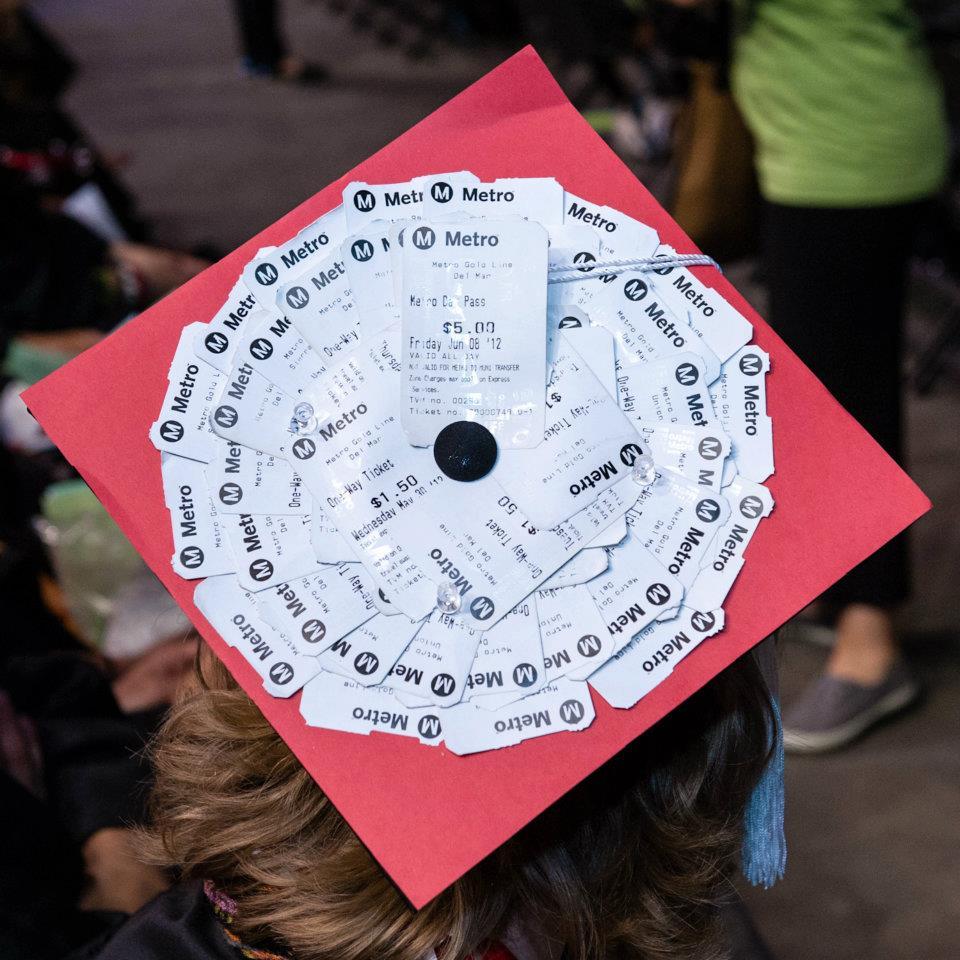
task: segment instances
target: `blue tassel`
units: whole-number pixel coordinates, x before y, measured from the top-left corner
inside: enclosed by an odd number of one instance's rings
[[[786,863],[786,843],[784,833],[784,757],[783,734],[777,695],[770,695],[773,711],[773,728],[770,732],[774,742],[771,757],[752,793],[745,812],[742,851],[742,873],[751,884],[769,888],[784,875]]]

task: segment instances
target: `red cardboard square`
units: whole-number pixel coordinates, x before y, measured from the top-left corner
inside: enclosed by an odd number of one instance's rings
[[[929,508],[928,499],[836,401],[722,276],[707,268],[697,268],[703,280],[716,288],[755,324],[755,340],[773,357],[767,397],[774,430],[776,473],[769,483],[777,505],[750,545],[747,563],[727,603],[727,628],[680,663],[672,675],[629,711],[613,711],[594,694],[598,716],[588,731],[558,734],[502,750],[462,758],[408,739],[375,733],[367,737],[305,727],[298,713],[298,701],[271,699],[240,654],[228,648],[191,603],[195,583],[180,580],[171,570],[172,536],[161,489],[160,458],[147,436],[164,396],[167,369],[183,325],[212,317],[248,260],[261,246],[279,243],[340,202],[341,189],[348,181],[401,182],[422,174],[467,168],[482,178],[552,176],[573,193],[619,209],[657,228],[663,241],[686,253],[696,248],[569,103],[534,51],[527,47],[409,131],[132,322],[26,392],[27,404],[52,439],[74,464],[138,550],[370,850],[415,906],[422,906],[576,784]],[[510,784],[507,790],[490,791],[490,784]]]

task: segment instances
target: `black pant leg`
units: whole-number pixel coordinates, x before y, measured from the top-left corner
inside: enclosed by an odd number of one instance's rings
[[[244,55],[251,67],[271,70],[275,69],[280,59],[286,55],[286,49],[279,26],[279,9],[278,0],[234,0],[236,13]]]
[[[907,266],[918,208],[915,204],[876,208],[837,209],[793,207],[769,203],[765,209],[763,245],[764,264],[770,295],[769,322],[834,395],[895,460],[902,461],[901,394],[901,361]],[[878,551],[827,592],[824,598],[839,605],[860,602],[888,608],[905,600],[910,589],[906,538],[902,535]]]

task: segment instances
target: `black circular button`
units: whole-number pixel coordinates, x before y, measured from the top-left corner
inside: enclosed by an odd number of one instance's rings
[[[459,421],[442,428],[435,441],[433,451],[436,464],[446,476],[457,481],[475,481],[487,475],[494,467],[498,454],[497,442],[491,432],[480,423],[473,421]]]

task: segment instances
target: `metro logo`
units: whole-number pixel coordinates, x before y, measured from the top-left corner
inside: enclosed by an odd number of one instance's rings
[[[312,619],[303,624],[301,631],[301,635],[306,642],[313,644],[318,643],[323,640],[326,634],[326,628],[324,622],[318,619]]]
[[[204,343],[209,352],[220,355],[225,352],[230,344],[225,334],[219,331],[215,331],[208,334],[204,339]]]
[[[354,242],[351,247],[351,254],[356,261],[361,262],[369,261],[373,257],[374,251],[373,245],[367,240],[363,239]]]
[[[308,438],[301,438],[294,442],[292,449],[296,459],[305,460],[312,458],[316,452],[316,443],[312,440]]]
[[[559,711],[561,719],[566,723],[570,725],[574,725],[582,721],[585,715],[585,708],[579,701],[571,699],[561,704]]]
[[[522,688],[527,688],[533,685],[536,681],[538,677],[538,672],[534,665],[527,663],[521,663],[516,666],[513,671],[513,679],[515,684]]]
[[[412,238],[413,245],[419,249],[423,250],[432,248],[435,242],[436,238],[435,232],[429,227],[425,226],[420,226],[413,231]]]
[[[654,583],[649,586],[646,592],[646,598],[652,605],[661,606],[668,602],[671,596],[671,592],[665,584],[661,583]]]
[[[420,718],[417,725],[418,733],[425,739],[436,739],[441,735],[442,731],[441,724],[439,718],[435,715],[430,714]]]
[[[376,199],[373,193],[367,189],[363,189],[354,194],[353,203],[356,209],[361,212],[368,212],[374,209],[376,205]]]
[[[159,432],[162,439],[166,442],[171,443],[175,443],[181,440],[184,434],[184,426],[179,422],[170,420],[161,424]]]
[[[699,632],[704,633],[712,629],[716,622],[716,616],[709,612],[694,612],[691,616],[690,622],[692,627]]]
[[[376,672],[379,666],[379,659],[373,652],[361,652],[356,657],[354,661],[354,667],[357,672],[365,676],[368,676]]]
[[[268,262],[259,265],[254,272],[256,281],[265,287],[273,284],[279,279],[279,274],[276,267],[272,264]]]
[[[713,460],[719,458],[722,452],[722,445],[719,439],[714,437],[705,437],[700,442],[698,449],[702,458],[706,460]]]
[[[272,682],[279,686],[285,685],[293,679],[294,671],[291,665],[285,662],[278,662],[271,667],[269,671],[269,677]]]
[[[264,582],[272,576],[274,572],[273,564],[268,560],[261,558],[251,562],[249,569],[249,574],[252,579],[257,582]]]
[[[453,198],[453,191],[451,185],[442,181],[438,181],[432,185],[430,189],[431,196],[437,203],[447,203]]]
[[[596,635],[585,635],[578,640],[577,645],[578,652],[584,657],[591,658],[599,654],[602,648],[601,640]]]
[[[695,509],[695,513],[700,520],[705,523],[711,523],[716,521],[719,517],[722,509],[717,501],[710,499],[705,499],[698,502]]]
[[[265,361],[273,354],[273,346],[270,341],[264,338],[257,338],[250,343],[249,347],[249,351],[252,357],[259,361]]]
[[[239,484],[233,482],[229,482],[222,485],[219,491],[219,499],[226,505],[236,505],[242,499],[243,491]]]
[[[755,376],[762,372],[762,359],[756,354],[744,354],[739,361],[739,368],[744,375],[751,376]]]
[[[227,429],[232,428],[238,421],[239,417],[236,409],[228,405],[221,405],[216,410],[213,418],[215,423],[222,428]]]
[[[488,596],[481,596],[474,599],[470,605],[470,613],[476,619],[480,621],[485,621],[491,618],[495,611],[495,604]]]
[[[441,673],[432,678],[430,686],[432,691],[436,696],[443,697],[448,697],[453,694],[456,688],[456,680],[449,674],[445,673]]]
[[[193,570],[198,568],[204,563],[204,555],[202,549],[196,546],[192,545],[183,549],[180,554],[180,563],[187,569]]]
[[[305,307],[309,301],[309,293],[303,286],[296,286],[288,290],[285,296],[286,303],[293,309],[301,309]]]

